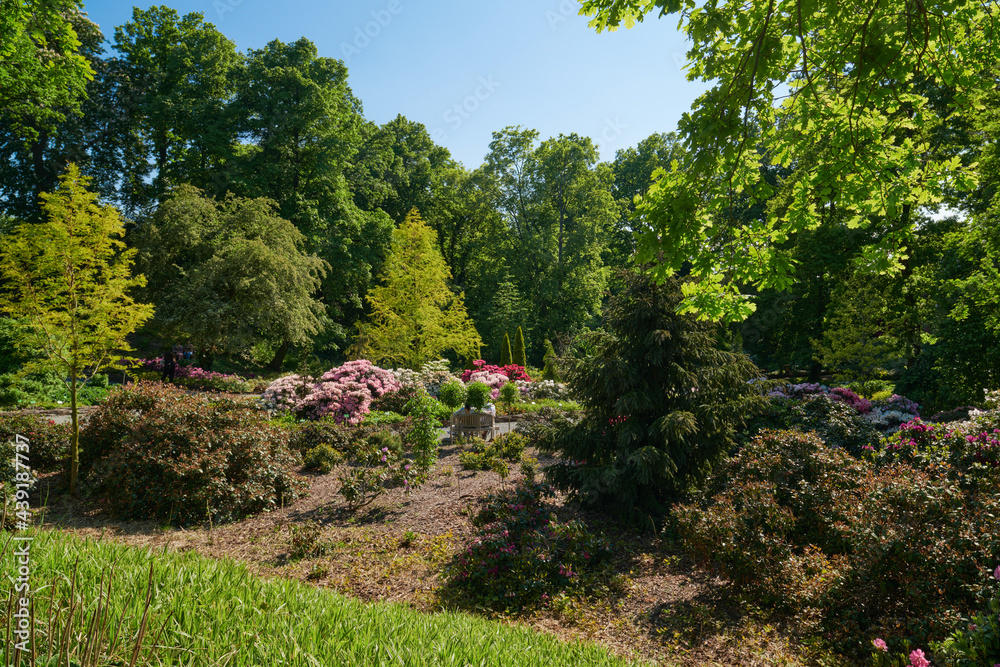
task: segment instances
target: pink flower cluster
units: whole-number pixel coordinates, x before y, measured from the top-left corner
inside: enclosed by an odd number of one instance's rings
[[[812,395],[823,394],[834,400],[848,404],[860,414],[867,414],[872,408],[872,403],[868,400],[859,396],[849,388],[843,387],[830,388],[817,383],[788,384],[777,388],[769,392],[768,396],[772,398],[783,398],[802,399]],[[890,400],[893,409],[901,409],[904,405],[908,406],[912,405],[915,409],[907,411],[916,414],[916,404],[903,397],[894,395]]]
[[[483,372],[495,373],[504,375],[508,380],[513,381],[521,380],[529,383],[531,380],[524,367],[516,364],[508,364],[503,366],[491,365],[480,359],[473,362],[474,369],[466,369],[461,376],[461,380],[465,383],[471,382],[470,378],[474,373]]]
[[[500,388],[510,381],[506,375],[489,371],[474,371],[469,376],[468,383],[475,382],[481,382],[491,388],[491,396],[494,400],[498,397]]]
[[[346,363],[327,372],[318,380],[305,376],[291,375],[279,379],[269,385],[262,397],[262,401],[277,408],[292,411],[305,418],[316,419],[329,415],[338,423],[358,424],[369,411],[372,400],[386,393],[400,389],[401,385],[392,373],[376,366],[366,359]]]

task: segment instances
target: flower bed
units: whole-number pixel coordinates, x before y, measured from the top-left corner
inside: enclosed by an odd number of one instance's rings
[[[373,365],[369,360],[355,360],[331,369],[317,380],[307,376],[292,375],[281,378],[271,383],[264,392],[261,401],[269,409],[292,412],[302,418],[317,420],[328,415],[338,423],[355,425],[361,422],[369,411],[373,400],[390,392],[398,391],[402,386],[393,373]]]

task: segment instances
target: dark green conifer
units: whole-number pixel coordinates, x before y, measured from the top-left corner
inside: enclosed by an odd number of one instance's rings
[[[525,344],[522,328],[519,326],[516,334],[512,351],[512,362],[517,365],[524,367],[527,367]]]
[[[556,356],[552,343],[549,339],[545,339],[544,343],[545,351],[543,358],[544,366],[542,376],[543,380],[550,380],[557,381],[559,379],[555,364]]]
[[[511,346],[509,337],[505,332],[501,347],[501,356],[500,365],[503,366],[510,364],[512,359]]]
[[[622,276],[624,290],[609,303],[603,326],[608,333],[587,358],[578,359],[567,370],[567,380],[573,395],[585,407],[583,420],[557,424],[547,447],[563,460],[546,471],[550,481],[588,504],[615,509],[639,524],[664,517],[667,507],[704,479],[712,466],[734,448],[737,429],[768,405],[761,382],[749,382],[762,374],[746,356],[718,349],[715,338],[715,324],[676,313],[681,297],[681,281],[672,277],[659,286],[643,274],[629,273]]]

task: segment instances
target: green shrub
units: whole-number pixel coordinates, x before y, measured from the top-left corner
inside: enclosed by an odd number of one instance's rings
[[[491,396],[491,390],[489,386],[484,383],[476,381],[472,382],[467,385],[467,401],[471,407],[477,410],[481,410],[490,400]]]
[[[404,415],[394,412],[371,411],[364,416],[362,421],[362,425],[367,426],[378,426],[394,424],[400,424],[406,421],[406,417]]]
[[[543,380],[559,381],[559,376],[556,367],[556,355],[552,344],[549,339],[545,339],[544,344],[545,350],[543,358],[544,364],[542,375]]]
[[[401,456],[404,450],[402,437],[399,434],[389,430],[382,430],[371,435],[366,439],[370,448],[381,451],[383,448],[387,449],[397,456]]]
[[[153,381],[140,381],[129,385],[113,389],[104,404],[91,415],[80,434],[80,453],[81,469],[89,468],[95,462],[108,456],[132,431],[145,413],[153,411],[185,396],[184,392],[172,386]]]
[[[503,469],[503,462],[517,462],[529,442],[523,434],[516,432],[510,432],[496,436],[492,441],[487,442],[479,438],[471,439],[471,450],[460,453],[460,462],[464,469],[485,471]]]
[[[444,384],[440,389],[437,399],[453,411],[465,403],[467,393],[465,385],[460,380],[453,380]]]
[[[21,414],[2,414],[0,418],[0,442],[12,442],[17,434],[26,437],[29,441],[28,461],[31,468],[38,471],[51,471],[60,469],[68,458],[71,435],[71,428],[69,424],[57,424],[51,420],[37,415]]]
[[[371,407],[372,410],[387,412],[392,412],[407,415],[406,406],[419,392],[417,387],[410,385],[405,385],[398,390],[389,392],[373,400]]]
[[[526,350],[524,337],[522,327],[518,326],[513,345],[511,357],[511,362],[516,365],[523,367],[527,367]]]
[[[100,444],[101,458],[91,458],[92,467],[88,479],[118,517],[129,519],[154,519],[189,524],[209,519],[217,523],[235,520],[291,502],[303,492],[305,484],[291,475],[290,470],[301,460],[286,447],[284,431],[267,423],[262,414],[230,400],[212,402],[168,385],[155,390],[141,385],[132,385],[113,395],[114,404],[102,406],[90,419],[95,426],[88,441]],[[123,405],[133,406],[126,414],[113,414]]]
[[[713,562],[750,596],[796,614],[806,627],[830,640],[836,650],[857,660],[869,653],[871,637],[923,646],[945,637],[959,619],[986,607],[996,583],[984,572],[984,564],[1000,563],[1000,536],[996,517],[1000,515],[1000,495],[964,491],[948,477],[896,463],[880,471],[840,449],[826,446],[817,436],[796,431],[764,432],[712,475],[707,490],[698,502],[674,507],[675,527],[685,547],[700,560]]]
[[[291,546],[289,554],[289,559],[298,560],[305,558],[321,556],[329,551],[329,544],[321,539],[322,533],[322,526],[314,521],[307,521],[301,524],[291,525]]]
[[[506,332],[501,343],[501,353],[500,366],[505,366],[512,363],[512,353],[509,335]]]
[[[580,521],[558,523],[543,502],[554,493],[546,484],[520,480],[514,488],[487,496],[472,523],[480,529],[452,561],[446,570],[448,581],[443,594],[464,603],[512,613],[524,613],[547,605],[559,593],[572,597],[588,595],[606,589],[615,582],[611,574],[612,549],[608,540],[593,533]]]
[[[329,473],[333,468],[344,460],[344,454],[325,443],[321,444],[309,450],[303,458],[303,468],[307,470],[314,470],[324,474]]]
[[[499,400],[510,410],[514,403],[518,402],[521,397],[520,391],[516,384],[512,382],[508,382],[500,388],[499,396]]]

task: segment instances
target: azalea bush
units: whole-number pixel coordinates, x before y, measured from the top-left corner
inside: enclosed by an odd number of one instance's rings
[[[472,382],[471,376],[475,373],[487,373],[503,375],[508,380],[530,382],[531,378],[524,367],[516,364],[508,364],[501,366],[488,364],[482,360],[477,360],[473,362],[473,368],[464,370],[460,379],[466,383]]]
[[[458,377],[450,372],[448,360],[442,359],[434,361],[425,362],[418,371],[402,368],[392,369],[391,371],[401,385],[425,390],[430,396],[437,398],[442,387],[451,382],[458,381]]]
[[[806,403],[820,397],[848,406],[858,415],[865,419],[883,435],[890,435],[903,423],[920,417],[918,404],[903,396],[892,394],[877,400],[869,400],[857,395],[853,390],[845,387],[836,387],[832,388],[816,383],[783,384],[771,390],[768,395],[775,405],[769,413],[773,416],[780,414],[793,405]],[[787,428],[793,425],[780,420],[765,421],[768,427]]]
[[[337,422],[354,425],[360,423],[371,408],[373,401],[386,394],[400,390],[402,386],[392,372],[377,367],[367,360],[349,361],[324,373],[318,380],[307,376],[292,375],[273,381],[264,392],[261,399],[263,405],[272,409],[290,411],[303,418],[316,420],[328,416]]]
[[[880,468],[827,445],[815,435],[794,431],[768,431],[759,436],[713,474],[705,490],[693,502],[673,507],[674,529],[685,548],[698,559],[719,566],[729,579],[757,600],[792,613],[805,629],[827,638],[840,653],[859,659],[869,651],[871,638],[879,637],[898,647],[906,640],[916,647],[942,640],[965,618],[987,606],[995,591],[985,566],[1000,561],[1000,495],[967,488],[936,468],[921,469],[898,461]]]
[[[174,380],[175,384],[191,389],[215,391],[229,393],[248,393],[252,388],[247,378],[234,374],[227,374],[205,370],[197,366],[177,364],[175,369]],[[139,369],[150,374],[149,379],[161,379],[163,371],[163,358],[158,358],[137,360],[136,364]]]
[[[543,380],[536,382],[517,381],[517,385],[521,391],[522,395],[525,399],[545,399],[566,400],[571,396],[567,384],[551,380]]]
[[[136,383],[113,393],[91,418],[81,435],[82,451],[88,453],[87,482],[92,491],[104,497],[113,513],[124,519],[153,519],[185,525],[210,520],[216,523],[235,520],[288,504],[304,493],[305,485],[290,472],[301,460],[287,448],[285,430],[268,424],[263,414],[231,400],[212,401],[160,383]]]
[[[497,399],[501,388],[509,382],[508,378],[505,374],[488,371],[477,371],[471,373],[468,377],[468,385],[470,386],[475,383],[480,383],[488,387],[490,391],[490,395],[492,399]]]
[[[44,471],[56,470],[62,467],[68,457],[71,429],[69,423],[57,424],[52,420],[38,415],[24,414],[0,414],[0,443],[13,442],[17,434],[29,440],[28,462],[33,470]]]
[[[594,533],[581,521],[562,523],[556,520],[545,502],[555,494],[545,483],[521,480],[511,489],[488,495],[471,521],[478,529],[477,533],[453,559],[446,571],[448,582],[443,592],[446,597],[464,604],[512,613],[524,613],[549,605],[556,596],[584,596],[605,590],[617,581],[611,573],[612,550],[610,542],[602,536]]]

